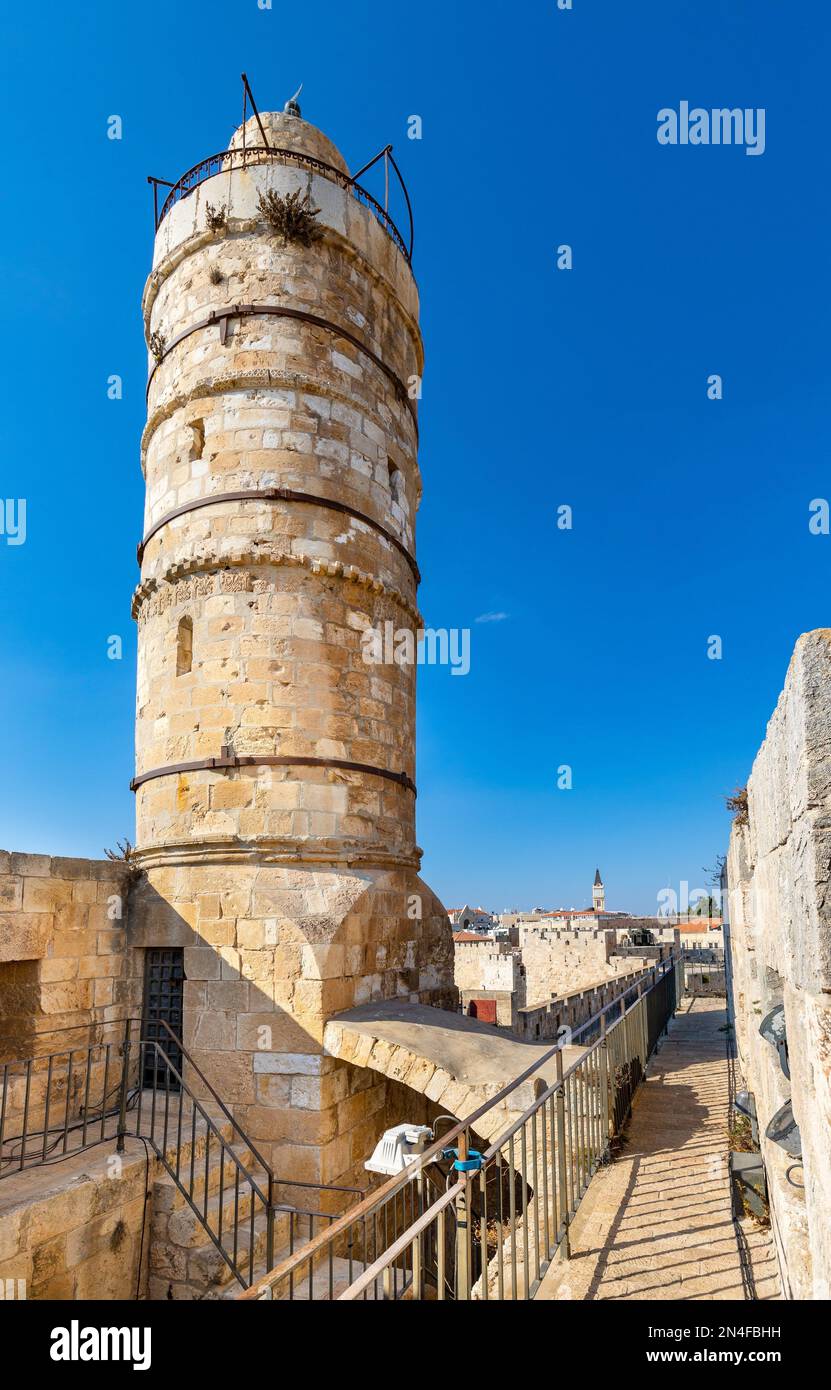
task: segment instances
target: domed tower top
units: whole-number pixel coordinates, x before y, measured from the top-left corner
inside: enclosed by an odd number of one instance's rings
[[[318,225],[349,244],[395,294],[412,324],[418,319],[418,295],[412,269],[413,221],[410,199],[390,145],[386,145],[353,176],[343,156],[329,137],[302,117],[298,90],[281,111],[258,111],[246,75],[242,74],[244,92],[243,119],[225,148],[202,159],[174,182],[153,178],[155,236],[153,270],[145,295],[145,317],[148,321],[155,298],[174,258],[177,263],[186,245],[212,229],[210,220],[220,213],[226,226],[239,230],[262,219],[262,195],[283,197],[300,192],[314,204]],[[384,203],[356,180],[377,166],[383,168]],[[394,199],[404,231],[397,226],[389,206],[390,183],[395,185]]]
[[[243,126],[237,127],[229,143],[228,149],[262,148],[264,131],[267,144],[275,149],[290,150],[319,160],[335,168],[348,177],[350,172],[347,164],[337,147],[324,133],[301,117],[296,103],[293,99],[285,104],[287,108],[294,107],[297,112],[290,110],[262,112],[248,119]]]

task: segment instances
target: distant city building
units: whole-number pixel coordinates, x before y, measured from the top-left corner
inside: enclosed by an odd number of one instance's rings
[[[531,912],[523,912],[515,908],[498,915],[502,927],[518,927],[526,925],[552,926],[563,929],[594,928],[609,920],[609,925],[619,926],[622,919],[629,919],[629,914],[618,911],[607,911],[605,888],[598,868],[592,886],[592,906],[583,908],[568,908],[548,909],[536,906]]]
[[[454,930],[455,981],[464,1013],[512,1029],[522,1037],[548,1036],[548,1030],[566,1016],[561,1009],[552,1007],[552,1000],[593,995],[594,991],[605,990],[610,982],[643,969],[679,946],[678,929],[662,919],[605,911],[605,888],[598,868],[592,887],[592,907],[549,909],[539,906],[527,913],[514,909],[495,916],[484,909],[467,906],[448,911]],[[704,935],[704,922],[696,918],[694,931],[698,937]]]
[[[605,992],[614,981],[642,970],[680,948],[679,927],[666,918],[642,917],[606,910],[605,886],[598,868],[592,882],[592,907],[550,909],[538,905],[526,913],[515,909],[497,914],[468,905],[447,910],[453,927],[455,981],[463,1012],[482,1021],[495,1023],[527,1038],[544,1037],[560,1021],[585,1008],[598,991]],[[695,918],[681,923],[682,932],[689,929],[689,945],[721,946],[720,921]],[[565,1011],[551,1002],[577,998],[581,998]]]
[[[682,949],[712,952],[724,951],[723,927],[722,918],[694,918],[688,921],[682,918],[678,923]]]
[[[447,909],[451,924],[455,931],[492,932],[497,924],[497,919],[493,913],[481,907],[476,908],[466,905],[460,908]]]

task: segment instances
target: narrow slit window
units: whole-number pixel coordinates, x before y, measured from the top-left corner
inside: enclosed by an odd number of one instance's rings
[[[177,634],[176,671],[177,676],[190,672],[192,668],[193,644],[193,620],[189,617],[184,617],[179,622]]]
[[[190,456],[190,461],[201,459],[203,455],[205,439],[204,419],[196,419],[189,422],[189,427],[191,435]]]

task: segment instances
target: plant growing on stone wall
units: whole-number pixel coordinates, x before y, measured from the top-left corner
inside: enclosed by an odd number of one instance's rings
[[[223,283],[224,277],[221,271],[218,267],[211,267],[209,274],[209,279],[211,284],[216,285]]]
[[[109,1243],[111,1251],[117,1253],[128,1238],[129,1234],[128,1228],[126,1223],[123,1219],[119,1219],[116,1224],[111,1234]]]
[[[155,359],[157,365],[161,363],[164,355],[166,343],[165,337],[156,330],[150,335],[149,344],[150,350]]]
[[[757,1147],[754,1143],[752,1137],[752,1126],[749,1117],[735,1113],[727,1132],[728,1141],[730,1149],[737,1152],[752,1153],[757,1151]]]
[[[266,194],[260,193],[258,199],[260,211],[272,231],[281,238],[284,245],[290,242],[296,242],[309,247],[323,236],[322,229],[316,221],[321,209],[313,206],[309,194],[301,194],[298,190],[284,196],[271,189]]]
[[[125,837],[124,841],[116,841],[116,849],[107,848],[104,852],[109,861],[126,864],[129,881],[134,880],[140,875],[141,871],[135,861],[135,849],[130,840]]]
[[[726,809],[733,814],[733,823],[738,826],[745,826],[749,824],[749,816],[748,793],[747,787],[737,787],[732,794],[725,798]]]
[[[105,854],[108,859],[115,862],[129,862],[132,858],[135,852],[134,848],[130,840],[125,837],[124,841],[116,841],[116,849],[105,849]]]
[[[209,230],[214,231],[220,231],[224,229],[226,225],[226,205],[222,204],[219,208],[214,207],[211,203],[206,203],[206,224]]]

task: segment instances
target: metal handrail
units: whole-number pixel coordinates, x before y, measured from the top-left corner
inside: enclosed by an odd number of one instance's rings
[[[444,1210],[455,1205],[465,1185],[464,1180],[460,1179],[434,1202],[430,1207],[369,1266],[360,1274],[340,1296],[339,1301],[351,1301],[359,1299],[371,1287],[390,1265],[406,1254],[413,1241],[423,1234]],[[304,1260],[309,1258],[308,1252],[304,1250]]]
[[[159,1020],[182,1059],[174,1062],[170,1043],[141,1036],[140,1019],[130,1017],[107,1024],[76,1025],[47,1031],[53,1034],[119,1030],[117,1037],[80,1046],[69,1043],[55,1052],[0,1063],[0,1177],[77,1155],[98,1144],[115,1141],[118,1152],[123,1153],[128,1136],[146,1140],[243,1290],[254,1280],[255,1224],[258,1211],[266,1216],[266,1268],[273,1266],[275,1215],[289,1214],[292,1251],[295,1231],[308,1221],[311,1239],[316,1222],[334,1220],[333,1215],[275,1200],[276,1187],[320,1194],[331,1191],[350,1201],[362,1197],[364,1189],[279,1178],[165,1020]],[[217,1123],[185,1079],[185,1068],[190,1066],[223,1117]],[[248,1257],[239,1260],[241,1190],[250,1196]],[[218,1213],[215,1221],[209,1212],[212,1146],[219,1159]],[[15,1106],[9,1080],[21,1079],[21,1106]],[[197,1119],[205,1142],[204,1158],[196,1159]],[[233,1145],[248,1150],[259,1169],[247,1166]],[[233,1192],[233,1213],[226,1223],[225,1202]],[[204,1165],[204,1193],[200,1200],[195,1193]],[[149,1057],[153,1085],[144,1083]],[[130,1062],[136,1048],[139,1074]],[[221,1132],[224,1124],[231,1126],[230,1140]],[[232,1162],[227,1195],[225,1169]],[[183,1141],[190,1144],[189,1158],[183,1156]],[[185,1122],[184,1105],[187,1098],[191,1114]],[[9,1119],[21,1132],[8,1133]]]
[[[232,171],[235,166],[245,168],[250,163],[256,164],[274,162],[295,163],[321,174],[353,194],[357,200],[369,207],[382,227],[398,247],[410,265],[414,239],[414,228],[411,204],[402,177],[394,160],[390,157],[403,189],[408,212],[410,227],[409,250],[394,221],[376,199],[353,178],[331,164],[299,151],[263,145],[226,149],[205,158],[185,172],[172,186],[155,218],[156,232],[172,207],[202,183],[220,173]],[[151,179],[154,188],[165,181]]]
[[[107,1140],[107,1121],[123,1114],[125,1101],[123,1075],[110,1090],[109,1083],[113,1050],[124,1046],[120,1030],[117,1039],[83,1044],[69,1044],[53,1052],[38,1054],[26,1059],[13,1058],[0,1062],[0,1179],[20,1170],[72,1156]],[[8,1133],[9,1114],[10,1081],[17,1074],[25,1076],[20,1133]],[[135,1020],[130,1018],[100,1025],[76,1025],[45,1031],[39,1037],[60,1033],[75,1033],[116,1027],[128,1033]],[[38,1100],[32,1097],[33,1078],[42,1078],[45,1071],[46,1079],[42,1125],[30,1126],[31,1110],[39,1111]],[[100,1102],[90,1102],[93,1054],[98,1054],[99,1065],[104,1064]],[[66,1085],[65,1098],[59,1103],[53,1093],[53,1081],[60,1096],[61,1083]],[[86,1053],[86,1063],[79,1072],[74,1069],[74,1059]],[[80,1145],[70,1148],[68,1139],[80,1129]],[[63,1117],[50,1125],[54,1110],[61,1112]],[[81,1084],[72,1094],[73,1081],[78,1075]],[[19,1155],[12,1152],[10,1147],[20,1143]],[[51,1157],[55,1149],[61,1149],[57,1158]],[[117,1094],[120,1100],[108,1103]],[[78,1102],[82,1085],[83,1100]],[[90,1132],[98,1137],[88,1139]]]
[[[255,1258],[255,1196],[259,1199],[266,1217],[266,1260],[273,1258],[275,1206],[273,1200],[273,1177],[268,1167],[267,1195],[184,1081],[180,1072],[157,1040],[145,1040],[140,1043],[142,1064],[147,1046],[154,1048],[154,1055],[165,1063],[165,1099],[164,1130],[160,1143],[155,1136],[155,1119],[157,1088],[157,1067],[153,1071],[154,1080],[150,1132],[147,1139],[163,1166],[233,1275],[245,1290],[253,1281]],[[230,1157],[237,1169],[234,1185],[233,1245],[231,1254],[223,1243],[223,1223],[225,1190],[225,1164]],[[241,1176],[251,1191],[247,1277],[238,1262],[240,1226],[239,1218]],[[215,1232],[208,1217],[209,1194],[210,1146],[211,1133],[219,1144],[219,1165],[218,1228]],[[195,1147],[197,1110],[205,1128],[205,1175],[204,1198],[201,1211],[194,1198],[196,1171]],[[181,1178],[182,1101],[186,1094],[191,1102],[190,1180],[188,1186]],[[175,1163],[167,1158],[168,1124],[171,1075],[180,1084]],[[137,1133],[141,1123],[141,1092],[139,1092]],[[230,1120],[236,1133],[243,1134],[235,1122]]]
[[[349,1236],[351,1228],[361,1223],[365,1226],[430,1166],[440,1160],[444,1150],[452,1146],[454,1141],[474,1129],[478,1120],[499,1105],[552,1058],[562,1058],[562,1047],[559,1041],[539,1057],[495,1095],[441,1136],[400,1173],[394,1176],[355,1206],[342,1214],[332,1226],[304,1248],[302,1259],[290,1255],[242,1295],[244,1299],[269,1297],[271,1289],[293,1274],[301,1263],[311,1262],[326,1244]],[[636,990],[639,994],[634,1004],[624,1009],[611,1027],[619,1025],[637,1005],[642,995],[650,993],[676,966],[678,957],[673,955],[651,967],[655,979],[643,990],[643,981],[630,984],[595,1014],[571,1033],[572,1038],[578,1037],[599,1021],[602,1029],[605,1016]],[[570,1066],[564,1080],[568,1079],[580,1064],[581,1058]],[[602,1042],[602,1036],[582,1055],[586,1055]]]
[[[481,1156],[486,1163],[508,1139],[520,1129],[531,1113],[538,1105],[551,1098],[572,1076],[577,1074],[587,1058],[605,1044],[610,1033],[622,1024],[627,1017],[637,1008],[642,998],[659,984],[668,972],[664,971],[661,976],[652,983],[647,991],[638,993],[634,1001],[622,1010],[620,1014],[600,1036],[587,1046],[581,1056],[574,1060],[555,1081],[535,1098],[534,1104],[494,1140]],[[618,1003],[639,986],[635,985],[616,998]],[[580,1030],[574,1030],[573,1037],[579,1031],[584,1031],[593,1020],[589,1020]],[[603,1010],[594,1019],[602,1019]]]
[[[161,1019],[160,1022],[184,1058],[200,1079],[227,1120],[231,1124],[267,1174],[272,1183],[274,1179],[272,1169],[248,1137],[242,1130],[225,1104],[219,1096],[200,1068],[186,1050],[165,1019]],[[184,1088],[185,1083],[172,1063],[168,1063]]]
[[[409,1225],[340,1295],[341,1302],[370,1297],[381,1298],[424,1297],[427,1283],[434,1285],[437,1299],[533,1298],[557,1251],[570,1259],[570,1226],[597,1168],[604,1162],[631,1109],[635,1089],[676,1005],[677,963],[671,972],[663,969],[649,988],[638,987],[636,999],[565,1072],[558,1053],[556,1081],[535,1097],[533,1104],[480,1155],[474,1172],[466,1166],[453,1187]],[[446,1212],[456,1221],[448,1233]],[[304,1262],[310,1262],[310,1248],[304,1249]]]
[[[24,1072],[37,1064],[47,1071],[51,1062],[53,1071],[57,1059],[86,1053],[88,1063],[90,1053],[125,1044],[125,1031],[143,1023],[143,1018],[131,1015],[98,1023],[88,1022],[41,1030],[33,1038],[34,1042],[61,1034],[112,1032],[116,1035],[108,1041],[101,1039],[91,1042],[68,1044],[53,1051],[36,1054],[28,1058],[0,1058],[0,1079],[6,1083],[0,1090],[0,1134],[6,1143],[34,1137],[35,1131],[10,1135],[3,1128],[3,1108],[9,1076],[16,1067]],[[242,1129],[192,1056],[164,1019],[160,1021],[182,1056],[197,1074],[228,1121],[233,1124],[243,1142],[254,1154],[264,1171],[270,1171],[269,1165]],[[349,1193],[353,1195],[363,1194],[366,1190],[355,1186],[333,1185],[287,1179],[274,1174],[275,1185]],[[0,1036],[0,1046],[5,1043],[20,1043],[19,1035]],[[155,1041],[139,1037],[131,1040],[131,1047]],[[103,1119],[111,1118],[118,1112],[115,1106],[104,1113]],[[83,1121],[80,1117],[68,1127],[82,1127]],[[83,1145],[67,1155],[73,1156],[83,1150]],[[87,1116],[87,1128],[91,1127],[94,1121]],[[42,1138],[43,1130],[36,1130],[37,1135]],[[95,1119],[95,1124],[103,1118],[100,1114]],[[2,1160],[0,1160],[0,1176],[2,1176]],[[32,1160],[25,1166],[34,1166]]]
[[[261,1189],[255,1177],[242,1162],[222,1134],[216,1123],[184,1080],[183,1075],[158,1041],[154,1039],[140,1040],[140,1048],[152,1047],[167,1068],[166,1083],[171,1075],[177,1083],[180,1097],[187,1096],[191,1102],[193,1113],[198,1112],[206,1127],[228,1151],[237,1167],[264,1203],[269,1199]],[[203,1074],[199,1072],[200,1077],[205,1083],[239,1138],[251,1151],[266,1173],[270,1190],[274,1181],[271,1169],[238,1125],[205,1079]],[[151,1131],[147,1138],[163,1160],[167,1145],[167,1122],[163,1135],[161,1148],[157,1147],[153,1132],[155,1127],[151,1121]],[[137,1116],[137,1129],[140,1122],[142,1105],[140,1092]],[[165,1102],[169,1103],[169,1089],[165,1089]],[[157,1090],[153,1087],[154,1101]]]

